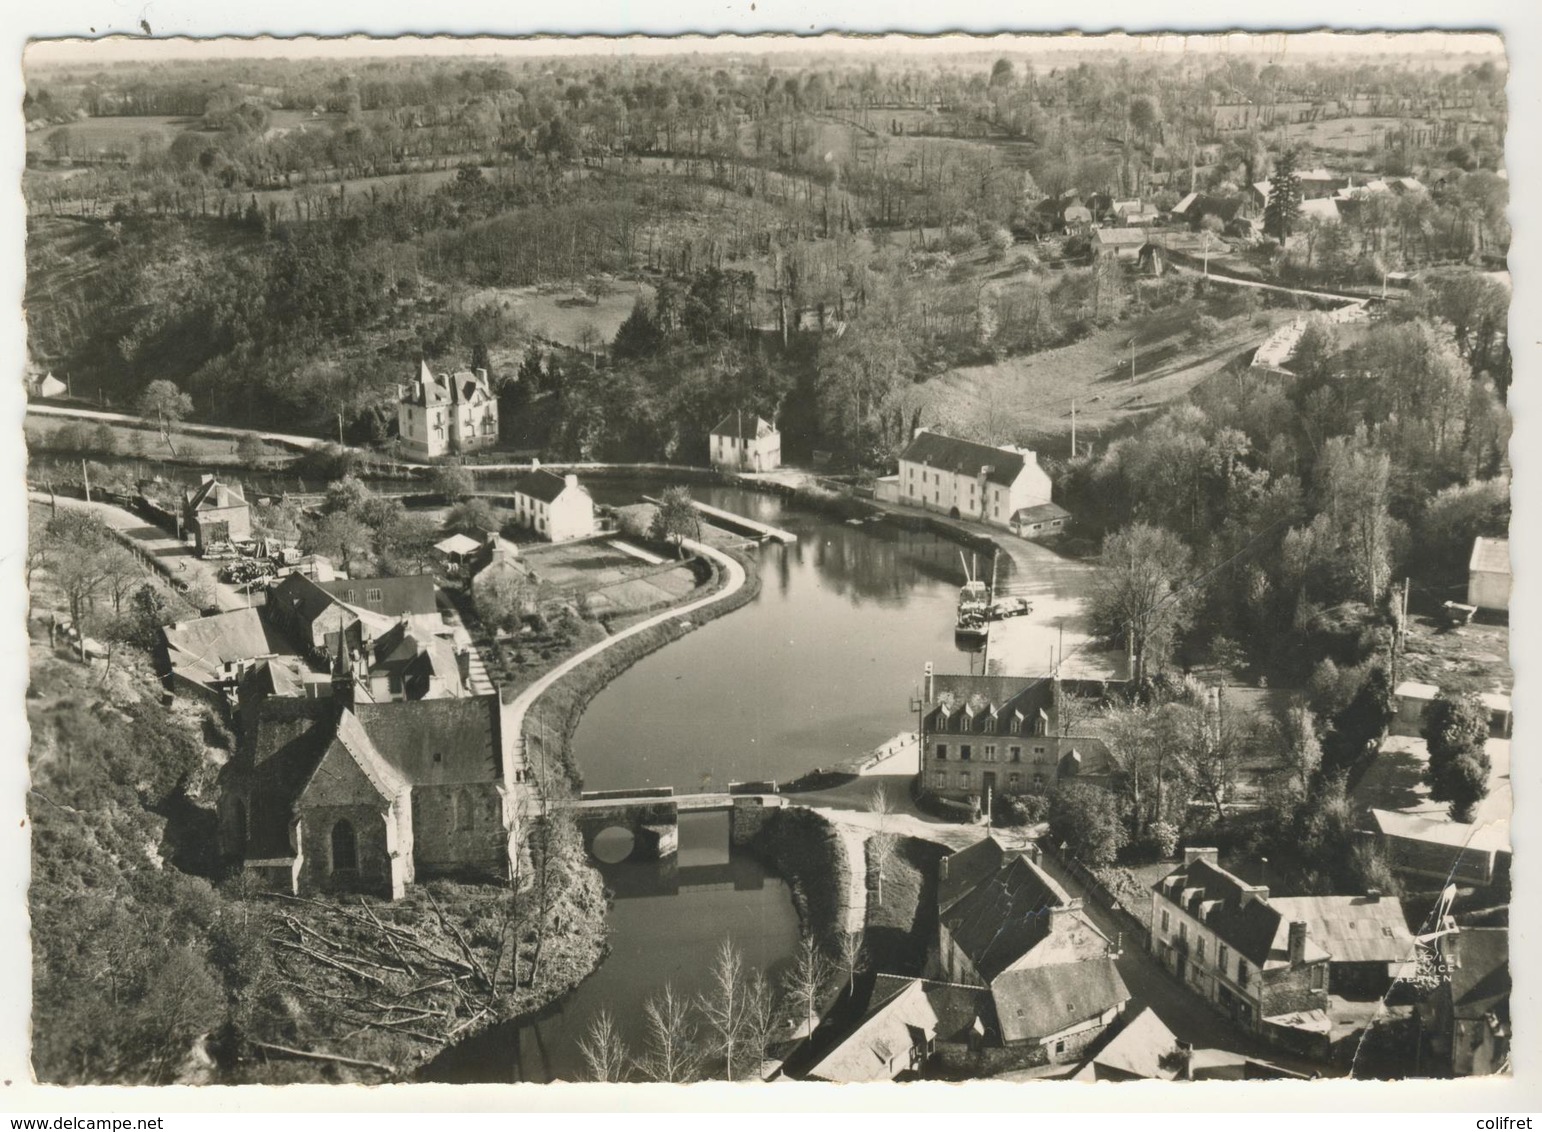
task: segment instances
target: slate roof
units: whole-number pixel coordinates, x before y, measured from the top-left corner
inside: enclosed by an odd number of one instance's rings
[[[1174,1080],[1178,1075],[1178,1068],[1166,1068],[1161,1065],[1162,1059],[1177,1050],[1177,1038],[1150,1007],[1146,1007],[1127,1020],[1123,1027],[1092,1060],[1095,1078],[1105,1077]],[[1107,1075],[1097,1070],[1110,1071]]]
[[[834,1082],[858,1082],[891,1080],[910,1066],[905,1052],[934,1038],[950,1039],[964,1032],[975,1022],[981,989],[879,973],[863,1016],[806,1075],[812,1079]],[[889,1068],[890,1057],[897,1061],[893,1070]]]
[[[1059,505],[1052,502],[1048,502],[1030,507],[1019,509],[1012,517],[1012,523],[1020,525],[1070,518],[1071,513]]]
[[[227,482],[211,477],[193,488],[188,489],[185,496],[187,509],[195,511],[206,509],[217,509],[247,505],[242,488],[234,482]]]
[[[993,836],[988,836],[968,847],[945,856],[946,872],[939,865],[938,896],[939,909],[945,912],[999,869],[1005,856],[1005,850]]]
[[[1491,1013],[1502,1012],[1507,1018],[1511,981],[1507,928],[1461,928],[1457,939],[1459,959],[1450,972],[1450,992],[1454,1017],[1461,1019],[1481,1019]]]
[[[224,663],[276,654],[292,654],[293,650],[278,632],[271,631],[255,608],[249,607],[164,626],[161,631],[172,665],[182,668],[192,668],[211,675]]]
[[[409,700],[421,700],[429,693],[432,679],[437,676],[442,682],[444,694],[454,695],[460,684],[459,664],[452,646],[443,638],[432,636],[424,637],[414,632],[409,624],[400,622],[373,641],[371,671],[388,670],[401,681],[403,691]]]
[[[370,612],[387,616],[424,616],[438,614],[433,577],[425,575],[403,577],[352,578],[316,583],[317,587],[334,599]],[[368,593],[373,590],[379,593],[379,599],[371,600]]]
[[[997,976],[991,983],[991,993],[999,1031],[1005,1043],[1041,1040],[1075,1025],[1088,1021],[1129,1000],[1131,996],[1120,975],[1113,959],[1106,957],[1010,971]]]
[[[730,436],[742,439],[757,439],[775,431],[774,427],[760,416],[753,414],[743,414],[736,412],[729,414],[710,431],[712,436]]]
[[[1479,537],[1475,539],[1469,566],[1470,572],[1497,573],[1509,576],[1511,572],[1508,539]]]
[[[1415,940],[1408,928],[1401,901],[1390,897],[1373,898],[1364,896],[1306,896],[1302,897],[1271,897],[1270,903],[1279,911],[1284,921],[1299,920],[1309,923],[1309,939],[1321,945],[1335,963],[1352,962],[1405,963],[1415,961]]]
[[[384,760],[352,711],[345,709],[341,711],[334,728],[332,740],[300,792],[301,798],[314,790],[347,790],[346,784],[325,783],[319,780],[332,759],[343,755],[353,761],[375,793],[389,803],[409,787],[407,781]],[[334,802],[340,800],[333,797],[327,800]]]
[[[1010,736],[1010,724],[1016,713],[1021,713],[1025,725],[1020,734],[1030,734],[1032,722],[1042,710],[1048,718],[1053,712],[1053,683],[1048,677],[1020,677],[949,675],[933,676],[932,705],[926,710],[927,729],[959,733],[984,733],[985,721],[995,712],[999,735]],[[943,718],[948,719],[945,727],[940,723]]]
[[[270,592],[268,600],[270,606],[281,608],[307,625],[313,625],[318,618],[330,613],[336,622],[339,601],[323,586],[338,583],[318,583],[296,572],[287,576]],[[345,627],[358,619],[350,612],[344,611],[343,623]]]
[[[999,448],[930,431],[924,431],[917,434],[901,455],[900,460],[924,465],[943,471],[975,477],[985,467],[992,468],[986,477],[989,482],[1004,486],[1014,483],[1023,470],[1030,455],[1014,450]]]
[[[1247,898],[1248,886],[1233,874],[1202,859],[1176,868],[1153,887],[1204,924],[1235,951],[1260,968],[1287,964],[1288,921],[1279,909],[1267,901],[1267,889],[1262,890],[1262,897]],[[1309,935],[1306,954],[1308,960],[1325,958],[1326,953]]]
[[[1048,875],[1021,856],[961,898],[941,918],[957,946],[969,959],[981,978],[989,982],[1049,935],[1052,909],[1069,905],[1070,897]]]
[[[355,711],[362,726],[386,761],[414,785],[429,785],[499,781],[501,777],[500,714],[497,694],[453,698],[356,704]]]
[[[479,404],[492,399],[490,384],[474,372],[467,370],[456,371],[452,374],[434,374],[425,362],[420,362],[420,371],[416,381],[409,385],[409,399],[414,403],[426,406],[457,404]]]
[[[512,490],[514,494],[521,494],[549,504],[555,500],[567,487],[565,478],[543,469],[539,469],[521,474],[514,482]]]

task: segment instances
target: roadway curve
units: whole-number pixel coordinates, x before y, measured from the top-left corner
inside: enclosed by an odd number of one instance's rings
[[[747,579],[744,568],[731,557],[701,542],[685,539],[682,545],[710,559],[726,571],[727,583],[718,591],[682,606],[673,607],[633,625],[582,650],[561,663],[528,686],[503,708],[503,725],[506,733],[516,736],[517,750],[522,759],[509,759],[504,773],[511,773],[515,762],[522,760],[524,719],[533,705],[552,685],[587,661],[615,645],[652,627],[673,620],[679,620],[730,597],[742,589]]]

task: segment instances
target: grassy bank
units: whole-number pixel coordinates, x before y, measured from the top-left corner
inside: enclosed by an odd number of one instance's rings
[[[870,852],[867,867],[867,925],[865,941],[871,971],[902,975],[921,975],[929,949],[935,944],[938,920],[936,882],[939,861],[946,851],[939,844],[905,836],[897,840],[893,853],[883,868],[881,898],[877,863]]]

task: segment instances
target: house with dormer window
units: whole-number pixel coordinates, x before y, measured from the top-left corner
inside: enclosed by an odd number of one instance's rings
[[[1185,848],[1185,861],[1153,885],[1150,950],[1178,982],[1242,1028],[1304,1051],[1318,1045],[1324,1053],[1331,1030],[1328,1008],[1330,954],[1312,932],[1312,916],[1291,905],[1271,903],[1269,887],[1249,884],[1220,866],[1215,848]]]
[[[1017,677],[934,674],[931,664],[926,665],[920,709],[922,788],[935,796],[959,802],[984,802],[986,795],[1041,793],[1070,778],[1106,785],[1118,769],[1105,743],[1094,736],[1061,736],[1056,711],[1055,677]]]

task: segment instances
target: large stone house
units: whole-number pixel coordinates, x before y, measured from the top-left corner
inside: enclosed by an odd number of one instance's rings
[[[1273,1038],[1284,1038],[1293,1048],[1324,1052],[1331,1025],[1327,1014],[1330,954],[1311,935],[1309,919],[1293,919],[1270,901],[1267,886],[1250,885],[1219,866],[1217,849],[1187,848],[1184,862],[1153,885],[1150,948],[1157,958],[1187,988],[1243,1028]]]
[[[398,423],[400,439],[405,449],[413,455],[428,458],[473,451],[496,445],[500,432],[498,402],[485,369],[434,374],[424,361],[417,377],[405,385],[398,385]]]
[[[991,838],[938,863],[939,934],[936,968],[945,983],[982,988],[976,1041],[970,1050],[943,1049],[943,1057],[979,1068],[1038,1065],[1071,1061],[1116,1022],[1131,996],[1116,967],[1114,943],[1096,927],[1081,905],[1028,856],[1007,853]]]
[[[345,673],[329,699],[310,699],[276,695],[244,696],[238,712],[238,750],[220,773],[219,822],[222,853],[268,884],[292,893],[349,892],[399,898],[411,882],[433,876],[507,877],[512,870],[521,778],[498,695],[374,703],[357,698]]]
[[[201,476],[200,484],[184,493],[183,522],[185,532],[193,537],[198,555],[229,548],[230,544],[249,541],[251,537],[250,509],[240,485],[218,480],[211,472]]]
[[[1105,784],[1117,770],[1114,760],[1101,738],[1060,736],[1055,677],[936,675],[927,664],[920,713],[921,787],[931,794],[956,801],[984,800],[988,794],[1043,793],[1067,778]]]
[[[773,425],[757,415],[737,412],[728,415],[712,429],[709,438],[711,465],[716,468],[734,471],[766,472],[781,467],[781,434]]]
[[[553,542],[589,537],[597,531],[593,500],[588,491],[579,484],[577,475],[571,474],[562,476],[543,469],[537,469],[523,474],[514,482],[513,493],[515,520],[522,526]]]
[[[1051,502],[1051,482],[1031,450],[1012,447],[996,447],[920,429],[900,457],[898,475],[880,480],[876,495],[881,501],[902,503],[960,518],[976,519],[1009,529],[1014,516],[1025,509]]]

